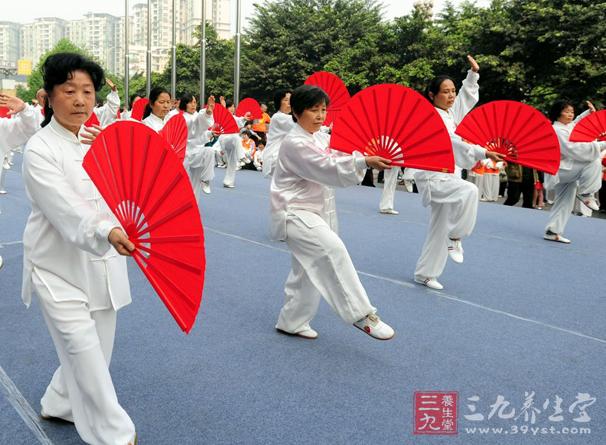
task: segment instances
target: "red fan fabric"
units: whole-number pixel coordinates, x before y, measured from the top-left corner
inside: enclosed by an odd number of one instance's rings
[[[146,98],[139,98],[132,106],[132,108],[130,118],[135,120],[142,121],[145,110],[146,107],[149,102],[150,101]]]
[[[177,114],[170,118],[159,133],[161,135],[167,140],[178,157],[182,161],[184,160],[187,144],[188,128],[185,119],[182,114]]]
[[[556,135],[551,124],[543,114],[531,106],[515,101],[494,101],[477,108],[468,113],[458,126],[455,132],[464,139],[470,142],[505,155],[508,161],[555,175],[559,169],[560,159],[560,146]]]
[[[216,103],[213,112],[213,117],[215,124],[213,131],[223,134],[230,134],[239,133],[239,128],[234,117],[225,107],[218,103]]]
[[[314,85],[323,89],[329,97],[330,101],[327,111],[327,116],[325,120],[324,125],[328,126],[336,120],[342,110],[349,101],[351,97],[344,82],[336,75],[332,73],[324,71],[319,71],[309,76],[305,81],[305,85]]]
[[[200,215],[188,176],[182,164],[166,141],[158,134],[143,124],[132,121],[120,121],[112,124],[99,134],[84,159],[83,166],[106,202],[136,247],[133,257],[163,302],[182,330],[189,332],[193,325],[201,302],[204,283],[205,262],[204,235]]]
[[[95,112],[92,112],[90,117],[89,118],[84,124],[84,126],[90,127],[94,125],[100,126],[100,122]]]
[[[444,172],[454,172],[454,159],[451,140],[442,120],[433,106],[417,92],[404,86],[393,84],[381,84],[364,89],[353,97],[347,104],[334,124],[329,147],[349,153],[359,151],[366,155],[377,155],[392,160],[392,166],[399,166]]]
[[[9,118],[12,116],[9,114],[10,110],[8,107],[0,107],[0,118]]]
[[[251,98],[245,98],[239,103],[235,113],[237,117],[242,117],[249,113],[251,114],[252,119],[256,120],[262,118],[262,110],[259,103],[255,99]]]
[[[606,110],[601,110],[592,113],[580,120],[575,126],[569,138],[571,142],[583,142],[602,141],[606,141]]]

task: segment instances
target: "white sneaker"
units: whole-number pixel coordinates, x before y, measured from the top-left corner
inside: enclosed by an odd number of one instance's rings
[[[448,252],[451,259],[456,263],[463,263],[464,260],[463,253],[462,243],[460,239],[454,240],[449,238],[448,245]]]
[[[382,340],[387,340],[391,339],[395,335],[395,331],[387,324],[380,320],[379,316],[375,314],[369,314],[364,318],[360,320],[353,323],[354,327],[355,327],[363,331],[370,336],[377,339]]]
[[[221,163],[217,165],[217,168],[220,168],[225,169],[226,168],[226,164],[222,163]]]
[[[436,278],[432,278],[426,277],[415,276],[414,279],[415,282],[422,284],[432,289],[438,290],[442,290],[443,289],[443,285],[442,284],[438,282]]]
[[[54,421],[54,422],[58,421],[63,422],[74,423],[74,419],[71,415],[64,417],[54,416],[46,413],[43,408],[42,408],[40,412],[40,417],[45,420],[50,421]]]
[[[300,337],[306,339],[312,340],[317,339],[319,335],[318,332],[311,328],[305,329],[301,331],[294,333],[288,332],[276,327],[276,331],[282,334],[290,336],[295,336]]]
[[[400,212],[394,209],[380,209],[379,213],[383,214],[394,215],[398,215],[399,213]]]
[[[2,269],[3,265],[3,260],[1,255],[0,257],[0,269]]]
[[[595,211],[599,211],[599,207],[595,198],[591,195],[583,195],[577,194],[576,197],[578,199],[586,206],[590,209]]]
[[[544,239],[547,240],[559,242],[567,244],[571,243],[572,242],[568,239],[549,230],[544,234]]]
[[[202,191],[206,194],[210,194],[211,193],[211,189],[209,181],[201,181],[201,187]]]
[[[222,185],[226,188],[234,188],[235,186],[236,185],[230,184],[225,184],[225,183]]]

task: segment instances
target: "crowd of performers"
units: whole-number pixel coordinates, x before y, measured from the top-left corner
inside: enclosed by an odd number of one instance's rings
[[[24,255],[22,298],[27,306],[36,294],[60,362],[41,400],[41,416],[73,422],[82,440],[91,444],[135,444],[135,425],[118,401],[108,369],[113,348],[117,311],[131,302],[125,257],[135,248],[81,166],[85,153],[102,128],[117,119],[120,100],[114,85],[103,106],[96,107],[96,94],[104,84],[103,70],[95,63],[77,54],[63,53],[50,56],[43,65],[44,87],[37,96],[39,106],[33,107],[12,96],[0,95],[0,105],[11,109],[12,119],[0,119],[0,142],[10,148],[26,144],[23,156],[23,180],[32,209],[23,235]],[[387,159],[355,152],[351,155],[329,149],[329,133],[323,127],[330,98],[317,86],[306,85],[277,94],[262,157],[247,153],[248,119],[237,119],[243,134],[222,134],[213,121],[214,96],[199,110],[195,96],[184,95],[176,108],[170,94],[160,87],[151,90],[142,123],[159,132],[171,116],[181,112],[189,130],[184,164],[199,204],[211,189],[215,165],[225,165],[224,187],[234,188],[236,171],[248,161],[270,179],[271,239],[284,241],[292,254],[292,266],[284,288],[285,300],[275,327],[281,333],[308,339],[319,337],[311,325],[322,296],[342,319],[375,339],[390,340],[396,331],[381,319],[362,285],[346,247],[338,234],[334,188],[359,185],[368,169],[385,170],[385,184],[379,211],[394,215],[394,193],[399,169],[391,168]],[[434,105],[451,138],[456,165],[454,174],[407,169],[408,180],[414,179],[424,206],[431,208],[429,228],[414,274],[414,281],[434,289],[443,289],[439,280],[448,258],[457,263],[463,263],[462,239],[470,235],[475,225],[479,199],[477,186],[461,178],[461,168],[470,170],[479,162],[494,169],[503,159],[503,155],[466,142],[454,133],[458,124],[479,100],[479,65],[469,56],[470,69],[458,92],[454,80],[444,75],[429,81],[425,96]],[[572,103],[557,101],[550,116],[561,146],[561,164],[557,175],[545,177],[547,187],[555,190],[555,201],[543,238],[569,244],[563,234],[576,199],[595,209],[594,193],[601,187],[601,158],[606,148],[605,142],[573,143],[567,139],[576,121],[594,108],[575,118]],[[84,127],[91,114],[96,113],[100,126]],[[234,106],[220,99],[233,113]],[[129,119],[129,110],[119,118]]]

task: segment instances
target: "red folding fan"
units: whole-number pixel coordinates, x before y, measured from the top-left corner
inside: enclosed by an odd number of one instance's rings
[[[8,113],[10,113],[10,109],[7,107],[2,106],[1,108],[0,106],[0,118],[9,118],[12,116]]]
[[[252,119],[262,119],[262,110],[259,103],[255,99],[251,98],[246,98],[240,101],[236,110],[235,114],[239,117],[245,116],[248,112],[251,114]]]
[[[146,107],[149,102],[150,101],[146,98],[139,98],[132,106],[132,108],[130,118],[135,120],[142,121],[145,110]]]
[[[95,112],[92,112],[90,117],[89,118],[84,124],[84,126],[88,127],[92,127],[94,125],[100,126],[100,122]]]
[[[331,136],[330,147],[346,152],[360,151],[366,155],[377,155],[392,160],[392,166],[403,166],[420,169],[447,172],[454,172],[454,160],[451,140],[442,120],[433,106],[417,92],[404,86],[392,84],[382,84],[367,88],[356,94],[343,109],[334,124]]]
[[[188,176],[181,162],[163,138],[145,125],[132,121],[119,121],[110,125],[97,137],[84,159],[83,166],[106,202],[118,219],[136,248],[132,256],[178,324],[185,332],[189,332],[195,320],[202,297],[205,267],[204,235],[199,212]]]
[[[599,141],[606,141],[606,110],[602,110],[591,113],[580,120],[575,126],[569,138],[571,142],[590,142],[598,140]]]
[[[225,107],[218,103],[216,103],[213,112],[213,118],[215,123],[215,127],[220,133],[224,134],[228,134],[239,133],[239,128],[233,115]]]
[[[188,129],[185,119],[182,114],[177,114],[170,118],[159,133],[161,135],[167,140],[180,160],[183,161],[185,155],[187,143]]]
[[[560,146],[552,126],[542,113],[530,106],[519,102],[511,101],[494,101],[477,108],[468,113],[458,126],[455,132],[464,139],[470,142],[505,155],[507,160],[528,167],[537,169],[553,175],[558,172],[560,160]]]
[[[323,89],[329,97],[330,101],[327,111],[327,116],[325,120],[324,125],[328,126],[336,119],[343,108],[350,101],[350,95],[343,81],[336,75],[332,73],[324,71],[319,71],[309,76],[304,83],[307,85],[314,85]]]

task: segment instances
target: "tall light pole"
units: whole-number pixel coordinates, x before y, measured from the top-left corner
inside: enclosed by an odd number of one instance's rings
[[[124,25],[125,41],[125,57],[124,61],[125,65],[124,74],[124,87],[125,103],[127,103],[130,110],[131,105],[128,101],[129,95],[129,0],[125,0],[125,21]]]
[[[149,99],[151,88],[151,40],[151,22],[152,24],[151,15],[151,0],[147,0],[147,41],[146,64],[146,95]]]
[[[240,84],[240,48],[241,26],[241,0],[236,0],[236,24],[235,47],[235,55],[234,84],[234,105],[237,106],[239,102]]]
[[[171,82],[171,95],[173,99],[175,99],[176,93],[176,4],[175,0],[172,0],[172,59]]]
[[[206,93],[205,92],[206,70],[206,57],[205,53],[206,45],[206,0],[202,0],[202,12],[201,24],[200,63],[200,94],[199,101],[201,104],[205,102]]]

